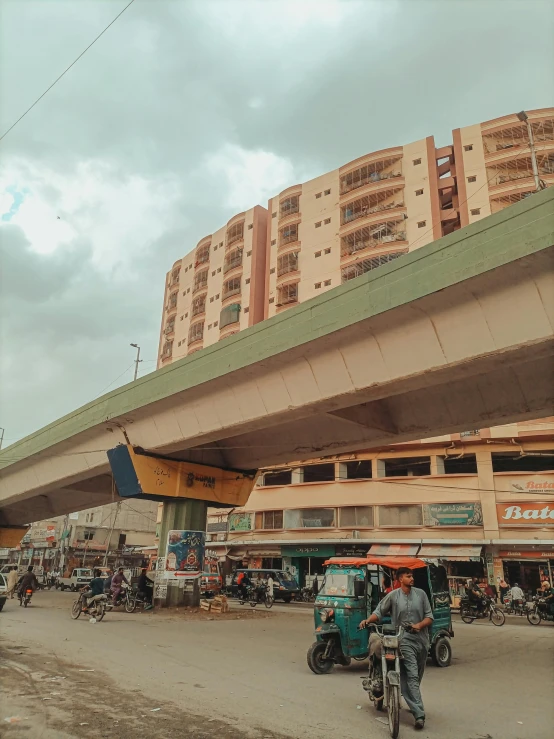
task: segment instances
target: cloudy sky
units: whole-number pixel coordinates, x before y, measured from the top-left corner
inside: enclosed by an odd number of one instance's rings
[[[235,213],[267,199],[289,185],[323,173],[369,151],[434,135],[438,146],[449,142],[451,129],[516,111],[551,105],[554,88],[554,7],[551,2],[528,0],[137,0],[17,126],[1,141],[0,198],[1,289],[0,318],[0,421],[8,444],[112,388],[132,379],[133,341],[143,347],[142,374],[155,370],[165,271],[203,236],[219,228]],[[0,0],[0,136],[123,8],[129,0]]]

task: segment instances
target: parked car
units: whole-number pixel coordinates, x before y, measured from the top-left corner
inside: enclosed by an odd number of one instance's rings
[[[57,585],[62,591],[66,589],[73,591],[80,589],[89,583],[93,578],[92,570],[88,568],[75,568],[69,577],[60,577],[57,581]]]
[[[292,599],[300,592],[300,588],[296,580],[287,572],[282,570],[262,569],[242,569],[234,572],[231,584],[231,595],[235,597],[238,593],[237,579],[239,572],[245,572],[252,583],[257,577],[259,573],[264,580],[270,574],[274,582],[273,590],[274,600],[282,600],[286,603],[290,603]]]

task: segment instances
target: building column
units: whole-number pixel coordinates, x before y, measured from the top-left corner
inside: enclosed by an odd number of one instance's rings
[[[385,461],[381,459],[372,459],[372,478],[382,478],[386,476],[385,469]]]
[[[292,470],[291,475],[291,484],[299,484],[304,482],[304,470],[301,466],[300,468],[296,468]]]
[[[478,476],[479,492],[483,516],[483,534],[485,539],[499,539],[499,533],[496,506],[496,499],[494,479],[492,464],[492,456],[490,451],[477,451],[476,458]]]
[[[430,459],[431,465],[430,472],[431,470],[431,475],[445,475],[444,457],[437,455],[431,455]]]
[[[165,558],[167,554],[168,536],[170,531],[175,530],[206,531],[207,523],[207,511],[208,505],[205,501],[189,499],[178,499],[173,501],[164,502],[159,541],[158,558]],[[156,570],[154,597],[154,603],[155,607],[182,606],[198,606],[200,602],[200,587],[199,578],[192,581],[165,580],[163,570]]]

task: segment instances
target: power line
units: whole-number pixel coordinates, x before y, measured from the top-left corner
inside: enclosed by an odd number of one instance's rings
[[[94,399],[95,400],[105,393],[105,392],[131,369],[134,363],[133,361],[117,378],[116,378],[103,389]]]
[[[101,37],[136,0],[131,0],[120,12],[83,51],[54,81],[32,104],[0,137],[0,141],[34,108],[40,101],[85,54]]]

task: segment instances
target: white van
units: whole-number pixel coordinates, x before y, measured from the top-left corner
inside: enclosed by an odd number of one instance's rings
[[[62,590],[68,589],[72,591],[79,590],[89,583],[93,578],[93,573],[91,569],[87,568],[75,568],[69,577],[59,577],[57,581],[57,587]]]

